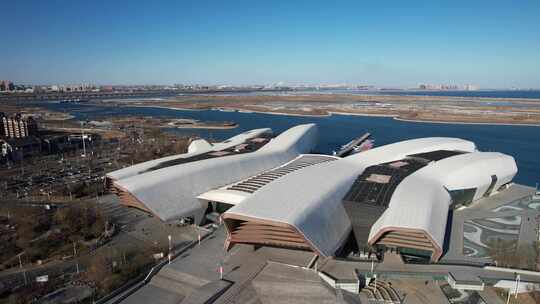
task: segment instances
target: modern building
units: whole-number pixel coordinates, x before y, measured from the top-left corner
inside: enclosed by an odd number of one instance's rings
[[[6,80],[0,80],[0,91],[11,91],[15,90],[15,86],[12,81]]]
[[[206,201],[196,197],[207,191],[227,185],[276,167],[293,159],[302,153],[307,153],[312,151],[316,145],[318,132],[317,126],[313,124],[295,126],[274,138],[269,138],[270,130],[266,129],[252,130],[213,146],[198,140],[191,144],[187,154],[173,157],[139,165],[136,169],[130,168],[110,173],[107,177],[125,205],[140,208],[153,214],[164,221],[171,221],[186,217],[190,218],[196,223],[202,223],[206,214],[212,212],[211,205]]]
[[[362,227],[366,219],[374,222],[382,212],[374,212],[373,217],[367,216],[362,209],[357,213],[358,217],[348,213],[344,205],[343,200],[359,178],[371,167],[381,164],[399,161],[410,155],[442,150],[472,152],[476,149],[474,143],[454,138],[425,138],[401,142],[380,147],[343,158],[324,162],[290,173],[257,190],[241,203],[222,214],[229,232],[226,246],[230,247],[237,243],[277,246],[310,250],[322,256],[335,256],[343,247],[353,228],[360,229],[360,233],[366,234],[366,227]],[[392,181],[387,176],[367,176],[381,183]]]
[[[434,151],[430,153],[412,155],[402,160],[384,165],[391,166],[408,166],[409,162],[414,165],[414,161],[419,161],[418,169],[411,173],[395,186],[391,194],[387,194],[386,209],[370,229],[368,244],[395,248],[403,253],[407,252],[414,256],[429,256],[432,261],[436,261],[442,256],[445,234],[448,223],[448,211],[460,206],[467,206],[484,197],[488,197],[501,190],[510,183],[517,172],[517,168],[514,159],[510,156],[499,153],[454,151],[450,153],[445,151]],[[357,184],[363,184],[361,179]]]
[[[169,156],[133,165],[107,174],[107,177],[112,181],[120,180],[160,168],[176,164],[176,162],[188,159],[194,160],[193,157],[210,152],[215,152],[229,149],[245,143],[256,138],[261,138],[254,141],[264,141],[272,136],[272,130],[267,128],[257,129],[244,132],[221,142],[211,144],[203,139],[198,139],[194,140],[189,144],[187,153],[183,154]]]
[[[444,255],[451,239],[464,240],[464,226],[470,218],[494,216],[481,210],[478,206],[492,201],[498,208],[534,195],[534,189],[512,184],[512,180],[517,172],[516,163],[511,156],[495,152],[479,152],[473,142],[461,139],[436,137],[408,140],[379,147],[341,158],[336,156],[309,154],[316,145],[317,127],[312,124],[293,127],[272,139],[246,137],[246,133],[230,140],[236,145],[196,143],[188,154],[145,163],[108,174],[124,204],[140,208],[168,221],[187,216],[200,223],[206,219],[221,217],[224,221],[227,231],[225,246],[228,250],[237,244],[277,247],[310,251],[322,257],[329,257],[343,254],[352,244],[353,250],[396,251],[406,258],[427,262],[436,262]],[[247,152],[238,152],[239,147],[248,147],[261,141]],[[476,211],[462,215],[463,209]]]
[[[24,138],[29,136],[33,136],[37,135],[37,124],[35,120],[31,117],[25,119],[20,115],[16,115],[11,117],[3,115],[3,112],[0,116],[0,138],[9,139],[20,138]]]

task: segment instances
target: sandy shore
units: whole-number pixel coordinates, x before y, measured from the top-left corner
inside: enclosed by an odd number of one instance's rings
[[[234,129],[240,126],[238,124],[223,126],[215,126],[200,124],[192,124],[194,125],[178,126],[173,126],[169,128],[182,129]]]
[[[470,122],[448,121],[437,121],[421,120],[405,119],[397,117],[393,117],[394,120],[406,122],[419,123],[441,124],[450,124],[471,125],[489,125],[510,126],[521,126],[540,127],[540,123],[536,124],[511,123],[501,123],[479,122]]]
[[[145,105],[135,104],[131,105],[131,104],[128,106],[132,107],[151,108],[159,108],[172,110],[185,111],[195,111],[193,112],[199,111],[203,111],[207,109],[202,109],[184,108],[174,107],[154,105]],[[102,106],[103,105],[98,103],[94,105]]]
[[[249,110],[249,111],[241,109],[233,109],[235,113],[236,112],[247,114],[254,113],[262,114],[277,115],[287,116],[308,117],[327,117],[331,116],[331,113],[319,115],[317,114],[305,114],[289,113],[285,112],[269,111],[265,111]],[[211,108],[213,109],[208,109],[211,110],[217,111],[228,112],[219,109],[215,109]]]
[[[242,113],[255,113],[273,115],[293,116],[300,117],[329,117],[333,115],[358,116],[369,117],[380,117],[391,118],[398,121],[409,122],[413,123],[450,124],[475,125],[493,125],[516,126],[523,126],[540,127],[540,123],[524,123],[492,122],[481,122],[442,120],[436,120],[438,121],[430,120],[414,119],[402,118],[395,114],[384,114],[364,113],[352,112],[330,111],[326,114],[322,115],[304,114],[269,111],[256,111],[250,110],[248,111],[241,108],[236,109],[232,108],[230,109]],[[239,126],[221,127],[195,127],[187,126],[185,127],[178,127],[176,128],[193,129],[232,129]],[[165,106],[157,106],[154,108],[159,108],[183,111],[203,111],[200,109],[196,110],[192,109],[188,109]],[[217,108],[211,108],[206,110],[228,112]],[[152,106],[139,106],[142,107],[154,107]]]
[[[540,99],[524,99],[434,96],[390,95],[360,95],[330,94],[326,95],[279,96],[214,96],[210,95],[186,96],[179,96],[163,101],[141,101],[135,102],[129,106],[164,108],[174,110],[188,111],[207,110],[231,111],[305,117],[326,117],[332,115],[350,115],[380,117],[390,117],[402,121],[426,123],[503,125],[540,126]]]

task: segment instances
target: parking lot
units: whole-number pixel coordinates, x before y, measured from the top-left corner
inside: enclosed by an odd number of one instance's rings
[[[70,153],[40,156],[29,159],[15,165],[5,165],[0,172],[0,188],[4,199],[15,198],[29,200],[60,200],[88,195],[89,193],[82,193],[82,186],[94,185],[93,190],[98,194],[103,191],[104,174],[119,167],[118,160],[118,146],[110,144],[99,149],[88,149],[85,155],[77,151]]]

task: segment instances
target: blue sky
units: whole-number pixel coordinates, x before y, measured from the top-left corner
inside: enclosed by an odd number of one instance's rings
[[[540,1],[505,0],[443,1],[242,1],[238,0],[224,1],[90,1],[74,0],[54,1],[0,0],[1,8],[0,79],[10,79],[19,83],[163,84],[172,83],[269,84],[282,81],[288,83],[358,83],[385,86],[410,87],[422,82],[435,83],[471,83],[490,88],[529,87],[540,88]]]

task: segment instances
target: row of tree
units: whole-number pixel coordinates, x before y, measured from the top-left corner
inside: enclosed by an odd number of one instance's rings
[[[489,241],[487,245],[489,246],[488,254],[498,266],[534,270],[540,270],[540,242],[535,242],[528,244],[524,244],[518,245],[516,240],[507,240],[496,238]]]

